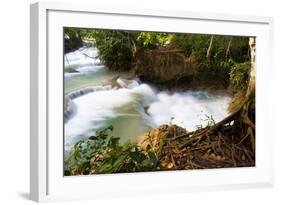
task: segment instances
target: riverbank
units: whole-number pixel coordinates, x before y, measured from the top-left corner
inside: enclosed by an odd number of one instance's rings
[[[65,149],[69,154],[65,164],[66,175],[72,175],[167,170],[213,168],[247,166],[254,166],[255,160],[253,132],[246,135],[250,137],[245,140],[245,131],[251,130],[247,126],[247,122],[253,122],[252,109],[246,121],[241,116],[245,116],[244,106],[246,95],[245,89],[248,83],[249,69],[247,45],[243,37],[236,39],[238,47],[231,45],[233,38],[221,36],[190,35],[184,36],[177,34],[155,34],[147,32],[133,33],[118,31],[105,31],[97,30],[93,32],[97,49],[92,56],[84,53],[88,50],[83,50],[73,54],[73,63],[67,61],[80,73],[69,73],[65,79],[65,93],[75,107],[75,112],[65,123]],[[227,111],[234,93],[241,93],[235,97],[232,107],[237,107],[230,115]],[[95,62],[99,58],[99,65]]]
[[[86,140],[76,143],[69,159],[65,163],[65,175],[79,175],[134,172],[153,171],[183,170],[240,167],[248,167],[255,166],[255,146],[254,127],[249,127],[245,117],[244,107],[240,107],[242,108],[216,124],[211,118],[209,121],[208,126],[199,128],[193,132],[189,132],[185,129],[176,125],[162,125],[157,128],[151,130],[140,137],[137,143],[128,142],[124,144],[119,144],[119,138],[114,137],[110,132],[114,130],[113,125],[100,131],[95,135]],[[254,121],[253,111],[254,107],[250,104],[249,111],[246,115],[249,121]],[[247,129],[250,136],[243,134]],[[96,149],[91,148],[96,146]]]
[[[124,132],[114,133],[120,135],[124,138],[133,138],[146,131],[150,128],[154,128],[164,123],[176,123],[182,126],[186,123],[185,127],[193,130],[197,126],[206,124],[204,121],[206,116],[212,116],[218,121],[227,115],[227,104],[231,97],[231,93],[219,86],[211,86],[207,85],[203,86],[193,85],[193,86],[183,81],[177,81],[171,85],[168,82],[160,84],[159,83],[143,82],[139,80],[134,72],[130,71],[112,71],[100,65],[96,49],[84,47],[66,55],[68,65],[72,65],[80,73],[69,73],[65,72],[65,90],[66,94],[65,101],[65,121],[68,125],[68,120],[75,116],[79,107],[88,107],[90,96],[102,96],[103,99],[110,99],[115,95],[121,95],[125,92],[128,92],[127,98],[136,98],[135,101],[131,101],[132,105],[128,106],[133,114],[136,114],[142,117],[135,124],[140,124],[143,128],[137,132],[131,132],[125,133],[127,129],[118,126],[120,130],[124,130]],[[106,115],[100,116],[91,116],[91,112],[85,110],[85,113],[88,117],[86,121],[78,116],[74,119],[80,119],[77,123],[83,122],[88,125],[80,133],[76,131],[72,138],[77,138],[74,136],[88,135],[95,132],[89,132],[92,126],[88,122],[97,117],[112,119],[106,123],[112,122],[114,126],[116,120],[114,115],[110,116]],[[123,107],[127,104],[122,105],[118,104],[118,99],[112,108],[116,106],[123,110],[128,110]],[[216,113],[216,106],[220,107],[223,111],[220,115]],[[166,109],[167,105],[171,110],[168,109],[166,115],[161,114],[163,109]],[[143,104],[146,100],[146,98],[153,99],[150,104]],[[149,85],[147,90],[138,89],[143,85]],[[190,120],[186,121],[186,116],[182,116],[182,114],[190,115]],[[116,115],[122,115],[127,113],[117,111]],[[100,107],[92,107],[93,110],[103,109],[98,105]],[[198,105],[196,109],[192,103],[196,103]],[[196,110],[191,116],[189,113],[193,113],[191,109]],[[216,100],[220,101],[221,98],[221,103],[216,104]],[[100,125],[95,130],[104,126]],[[136,125],[134,130],[139,130]],[[73,124],[69,127],[77,126]],[[85,125],[80,125],[80,127],[85,127]],[[180,102],[187,104],[178,104]],[[182,112],[176,112],[182,109]],[[95,94],[92,92],[100,92]],[[95,104],[94,100],[91,104]],[[137,102],[137,107],[134,106]],[[84,102],[85,98],[86,104]]]

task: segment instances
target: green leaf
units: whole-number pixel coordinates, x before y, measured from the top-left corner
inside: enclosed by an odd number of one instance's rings
[[[98,137],[96,136],[90,136],[89,139],[92,140],[98,140]]]
[[[150,149],[152,148],[150,144],[147,144],[146,149],[146,151],[152,150]]]
[[[147,168],[144,170],[148,170],[148,168],[151,168],[153,164],[153,163],[150,159],[146,159],[144,160],[143,160],[141,164],[142,164],[143,168]]]
[[[146,159],[145,155],[142,153],[138,151],[135,151],[130,153],[130,158],[131,156],[132,160],[138,163],[139,163],[145,159]]]
[[[156,156],[154,152],[150,151],[149,150],[148,154],[150,158],[153,163],[154,166],[157,166],[158,162],[157,156]]]
[[[107,146],[111,148],[116,149],[116,148],[119,143],[120,138],[115,137],[111,137],[108,142]]]
[[[112,166],[113,170],[113,172],[118,172],[122,167],[125,163],[125,161],[127,157],[126,153],[125,155],[118,156],[120,157],[114,162]]]
[[[97,173],[111,173],[112,167],[112,165],[110,164],[105,164],[101,166],[97,171]]]

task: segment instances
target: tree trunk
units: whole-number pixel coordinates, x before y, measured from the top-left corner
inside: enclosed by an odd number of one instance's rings
[[[227,47],[226,54],[226,60],[227,60],[229,52],[230,52],[230,49],[232,41],[232,36],[231,36]]]
[[[173,169],[194,169],[232,167],[246,167],[255,166],[256,162],[255,141],[255,84],[256,62],[255,60],[256,50],[255,38],[249,38],[249,43],[251,51],[251,69],[249,78],[249,82],[247,90],[243,92],[242,102],[239,102],[239,106],[237,110],[221,121],[207,127],[198,129],[192,132],[187,132],[182,128],[175,126],[171,126],[165,125],[165,127],[155,129],[148,133],[142,140],[139,145],[145,150],[149,142],[153,150],[157,150],[157,158],[159,162],[166,170]],[[208,50],[208,56],[212,47],[212,39],[211,39]],[[161,132],[166,134],[160,134]]]
[[[256,39],[254,37],[250,37],[249,39],[249,43],[251,52],[251,68],[249,80],[248,86],[246,94],[246,99],[249,99],[255,92],[255,87],[256,69]]]
[[[206,58],[210,58],[209,57],[212,47],[213,43],[213,39],[214,37],[212,34],[210,41],[209,46],[207,50]]]

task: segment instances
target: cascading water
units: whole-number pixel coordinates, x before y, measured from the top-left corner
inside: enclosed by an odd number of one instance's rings
[[[226,93],[222,94],[214,93],[206,91],[187,91],[183,92],[170,93],[166,92],[159,92],[157,95],[157,101],[152,103],[149,107],[147,113],[152,117],[154,121],[158,126],[164,124],[172,123],[185,128],[189,131],[193,131],[199,126],[206,126],[212,119],[217,122],[225,118],[228,114],[227,110],[227,106],[231,98]]]
[[[83,89],[89,87],[98,86],[106,84],[115,76],[120,74],[120,73],[109,70],[99,63],[101,62],[97,57],[97,50],[91,47],[87,48],[84,47],[73,52],[65,54],[64,67],[66,72],[64,73],[64,91],[66,94],[73,91],[77,91],[79,89]],[[67,72],[70,68],[71,68],[71,72]]]
[[[73,52],[72,52],[65,54],[64,59],[65,57],[64,64],[64,65],[66,69],[69,67],[78,67],[96,64],[100,64],[100,60],[97,57],[97,51],[95,48],[91,47],[87,47],[85,46]]]
[[[101,65],[97,65],[96,52],[92,52],[93,56],[81,54],[79,50],[67,55],[68,61],[79,73],[73,74],[65,73],[65,90],[66,96],[70,101],[74,109],[73,113],[65,122],[65,149],[69,150],[73,144],[80,139],[87,138],[98,130],[110,125],[114,126],[113,135],[121,138],[121,142],[128,140],[134,141],[139,136],[151,129],[163,124],[176,124],[190,131],[194,130],[199,125],[205,126],[208,123],[206,118],[211,117],[217,122],[221,120],[227,116],[227,106],[231,98],[227,93],[214,93],[206,91],[195,91],[173,92],[158,91],[150,85],[141,83],[136,80],[128,80],[117,77],[116,84],[119,86],[110,86],[112,79],[121,73],[110,71]],[[86,48],[82,52],[88,52]],[[89,49],[95,50],[93,47]],[[91,58],[86,60],[84,58]]]
[[[113,135],[116,136],[121,137],[121,141],[129,139],[133,139],[134,135],[136,137],[147,131],[152,127],[156,127],[153,121],[145,112],[145,107],[156,100],[156,96],[152,89],[147,84],[142,84],[133,88],[124,88],[93,92],[74,99],[73,102],[77,108],[75,114],[65,125],[66,146],[71,145],[79,139],[88,137],[91,133],[92,134],[97,130],[101,129],[109,125],[113,125],[114,127]]]

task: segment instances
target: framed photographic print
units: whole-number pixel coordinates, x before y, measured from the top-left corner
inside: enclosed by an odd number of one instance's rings
[[[164,11],[112,8],[98,8],[93,5],[50,3],[37,3],[31,5],[31,141],[31,192],[31,199],[37,201],[63,200],[136,195],[141,194],[164,193],[272,186],[273,180],[272,146],[273,138],[270,128],[271,113],[267,112],[269,81],[271,65],[272,29],[272,19],[267,17],[258,17],[195,13],[186,11]]]

